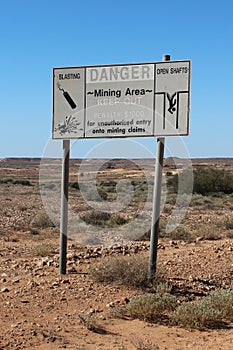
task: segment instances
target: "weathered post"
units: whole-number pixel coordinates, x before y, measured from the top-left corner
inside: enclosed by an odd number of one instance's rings
[[[63,140],[63,147],[62,170],[61,193],[61,207],[60,230],[60,259],[59,264],[60,274],[65,275],[66,273],[67,250],[67,237],[68,215],[68,196],[69,174],[69,169],[70,147],[70,140]]]
[[[162,179],[163,162],[164,154],[164,148],[165,138],[157,138],[157,150],[155,166],[154,187],[153,199],[152,214],[151,230],[150,243],[149,263],[148,276],[148,281],[151,285],[154,280],[155,280],[156,276],[157,255],[158,245],[159,228],[160,210],[161,197]],[[163,61],[170,61],[170,55],[163,55]]]

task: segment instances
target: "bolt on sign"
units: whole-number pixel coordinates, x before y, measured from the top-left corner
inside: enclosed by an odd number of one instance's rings
[[[97,66],[53,68],[53,139],[101,138],[116,137],[135,137],[181,135],[188,135],[189,131],[190,72],[191,68],[191,61],[163,61],[163,62]]]

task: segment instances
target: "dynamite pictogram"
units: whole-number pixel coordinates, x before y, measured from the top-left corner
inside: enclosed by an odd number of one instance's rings
[[[59,83],[57,83],[57,86],[60,91],[62,91],[63,95],[64,96],[66,100],[69,104],[72,109],[74,109],[78,106],[76,104],[68,92],[63,89]]]

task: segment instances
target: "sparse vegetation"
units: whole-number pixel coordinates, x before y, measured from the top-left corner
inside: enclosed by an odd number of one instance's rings
[[[193,193],[197,193],[203,195],[207,195],[212,194],[217,192],[221,192],[227,194],[231,194],[233,191],[233,175],[229,171],[217,169],[212,167],[197,167],[193,173]],[[176,193],[178,189],[178,180],[182,193],[190,193],[190,170],[184,170],[180,175],[176,174],[173,176],[168,178],[168,185],[173,188]]]
[[[69,185],[71,188],[78,190],[80,190],[80,187],[78,182],[70,182]]]
[[[170,232],[165,232],[165,230],[164,229],[163,231],[161,227],[161,231],[160,237],[168,238],[174,240],[182,240],[189,241],[193,239],[193,235],[184,224],[180,224],[178,227]]]
[[[28,206],[27,206],[23,204],[22,204],[20,205],[19,206],[19,210],[23,212],[24,211],[28,210]]]
[[[123,314],[128,316],[149,322],[153,322],[157,323],[166,319],[168,323],[182,327],[191,329],[193,328],[201,330],[209,328],[218,328],[224,326],[233,321],[233,291],[229,289],[225,290],[213,291],[206,297],[200,300],[192,302],[185,302],[179,306],[176,301],[176,298],[169,293],[165,292],[152,294],[146,294],[132,298],[125,308]]]
[[[138,287],[143,287],[147,286],[148,282],[148,258],[140,256],[115,256],[113,257],[108,257],[98,264],[91,267],[90,270],[90,274],[93,279],[100,282],[110,283],[115,282],[120,284]],[[157,275],[159,279],[159,271]]]
[[[229,289],[221,289],[223,290],[215,291],[211,292],[207,298],[206,296],[206,303],[212,308],[220,312],[222,320],[223,319],[229,321],[233,321],[233,290]]]
[[[69,197],[69,206],[73,211],[69,218],[69,230],[67,256],[67,276],[59,276],[59,230],[53,226],[42,206],[40,195],[40,186],[36,186],[36,169],[1,168],[1,179],[12,179],[0,185],[1,194],[0,223],[1,251],[2,268],[1,275],[2,286],[0,293],[2,301],[1,320],[4,332],[0,338],[1,348],[16,347],[32,348],[36,346],[59,348],[105,348],[149,350],[176,347],[192,347],[195,343],[197,348],[217,348],[223,344],[230,349],[233,317],[232,300],[231,260],[233,245],[233,193],[216,192],[203,194],[194,193],[186,215],[178,227],[171,232],[166,232],[171,217],[178,216],[187,197],[185,192],[177,206],[177,196],[172,187],[168,187],[168,192],[160,221],[160,229],[157,274],[157,280],[152,286],[148,285],[148,268],[149,242],[122,242],[128,232],[125,225],[137,217],[141,204],[147,197],[148,188],[141,174],[121,168],[119,174],[115,166],[111,174],[100,171],[97,185],[100,197],[110,202],[117,198],[118,183],[125,179],[130,183],[133,194],[128,206],[117,214],[104,214],[94,209],[96,203],[85,203],[78,185],[88,186],[93,177],[89,160],[87,178],[79,176],[79,183],[76,183],[78,170],[73,168],[70,174]],[[45,185],[41,187],[48,195],[51,205],[51,212],[58,221],[60,213],[56,211],[59,206],[60,184],[58,177],[52,176],[51,183],[45,179]],[[146,230],[145,239],[149,240],[150,233],[149,226],[143,218],[136,227],[143,234]],[[17,179],[27,179],[34,185],[29,187],[13,183]],[[98,226],[94,229],[83,222],[80,218],[86,216],[88,222],[88,214],[91,224],[97,220]],[[172,172],[166,176],[172,179],[177,170],[171,167]],[[56,191],[58,200],[54,204],[52,195]],[[187,332],[176,327],[196,330],[195,332]],[[14,310],[14,317],[9,317],[9,310]],[[198,330],[208,330],[208,335],[199,332]],[[145,216],[150,219],[150,208]],[[106,337],[94,333],[107,333]],[[130,225],[133,239],[134,227]],[[213,335],[210,330],[216,328]],[[127,184],[119,196],[123,194]],[[157,323],[164,326],[158,328]],[[233,169],[231,164],[229,171]]]
[[[36,214],[34,218],[32,219],[31,223],[31,227],[33,228],[37,227],[38,228],[44,228],[53,227],[55,226],[51,220],[48,215],[45,211],[40,211],[40,212]]]
[[[158,282],[155,287],[156,289],[156,293],[162,296],[163,294],[167,293],[171,293],[172,288],[172,284],[168,282]]]
[[[108,212],[91,211],[89,212],[85,212],[84,214],[80,215],[80,218],[88,224],[95,226],[102,227],[115,227],[126,224],[128,221],[124,216],[119,213],[115,214],[108,213]]]
[[[187,328],[193,328],[200,329],[211,328],[219,322],[220,316],[220,312],[209,307],[204,300],[200,301],[192,302],[185,303],[177,308],[176,313],[175,311],[171,318],[173,324],[181,326]]]
[[[53,244],[47,243],[43,243],[38,245],[33,248],[33,253],[34,255],[44,257],[54,255],[55,251],[55,248]]]
[[[59,183],[50,182],[46,182],[41,184],[40,185],[44,191],[47,190],[54,190],[58,189],[60,185]]]
[[[79,313],[78,316],[82,324],[89,330],[96,333],[104,334],[106,333],[106,329],[102,326],[101,327],[99,323],[97,320],[95,315],[84,313]]]
[[[227,230],[233,230],[233,216],[228,216],[225,221],[225,226]]]
[[[176,306],[176,299],[171,294],[167,293],[161,294],[157,293],[155,294],[147,294],[132,298],[129,303],[126,307],[126,313],[132,318],[137,318],[143,320],[150,321],[154,322],[160,320],[164,317],[168,315],[169,312],[175,310]]]
[[[32,184],[29,180],[19,179],[15,180],[11,178],[8,178],[4,179],[0,179],[0,184],[8,184],[19,185],[28,186],[32,186]]]
[[[132,343],[133,343],[133,344],[137,350],[159,350],[159,346],[158,345],[153,343],[152,341],[148,340],[142,341],[144,340],[140,339],[136,338],[137,339],[134,339]]]
[[[219,291],[213,292],[208,296],[200,301],[190,302],[185,303],[178,307],[171,317],[172,323],[186,328],[194,328],[199,329],[212,328],[216,328],[220,327],[227,321],[232,321],[233,319],[232,305],[233,305],[233,290],[221,290]]]

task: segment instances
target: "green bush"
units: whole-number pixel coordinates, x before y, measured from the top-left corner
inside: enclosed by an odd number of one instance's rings
[[[204,300],[196,302],[188,302],[178,307],[171,317],[172,324],[181,326],[185,328],[189,328],[202,329],[215,327],[213,326],[218,323],[221,315],[219,311],[209,307],[209,306]]]
[[[129,221],[128,220],[119,214],[112,214],[107,212],[91,211],[80,215],[81,219],[87,223],[85,224],[87,224],[99,227],[115,227],[120,226],[125,224]]]
[[[27,180],[14,180],[13,184],[14,183],[15,184],[19,184],[25,186],[32,186],[31,182]]]
[[[20,180],[13,180],[12,178],[9,178],[5,179],[0,179],[0,184],[13,184],[17,185],[19,184],[25,186],[32,186],[31,182],[28,180],[18,179]]]
[[[81,220],[82,219],[87,224],[100,227],[104,227],[106,226],[106,222],[110,220],[111,218],[111,214],[107,212],[91,211],[80,215]]]
[[[0,184],[13,184],[14,180],[10,178],[6,178],[8,179],[0,179]]]
[[[206,296],[206,301],[210,306],[212,308],[220,312],[222,319],[233,321],[233,290],[227,289],[226,290],[222,290],[216,291],[211,292],[209,296],[207,298]]]
[[[206,297],[200,301],[193,302],[189,302],[185,303],[178,307],[172,315],[171,318],[173,324],[189,328],[203,329],[208,328],[215,328],[224,322],[233,320],[233,290],[221,290],[219,291],[211,292],[209,296]]]
[[[194,173],[194,187],[193,189],[195,193],[199,193],[204,195],[216,192],[222,192],[226,194],[229,194],[233,192],[233,175],[225,170],[221,170],[209,167],[210,168],[197,168]]]
[[[207,195],[221,192],[227,194],[231,194],[233,191],[233,175],[229,172],[224,170],[216,169],[212,167],[197,167],[193,173],[193,193],[195,193],[203,195]],[[174,192],[178,192],[178,180],[179,184],[182,193],[190,193],[190,170],[184,170],[180,175],[176,174],[168,179],[168,185],[172,188]]]
[[[130,317],[148,321],[154,321],[158,320],[163,316],[172,311],[176,309],[176,299],[168,293],[159,294],[157,293],[155,294],[147,294],[132,298],[128,305],[126,307],[126,312]]]

